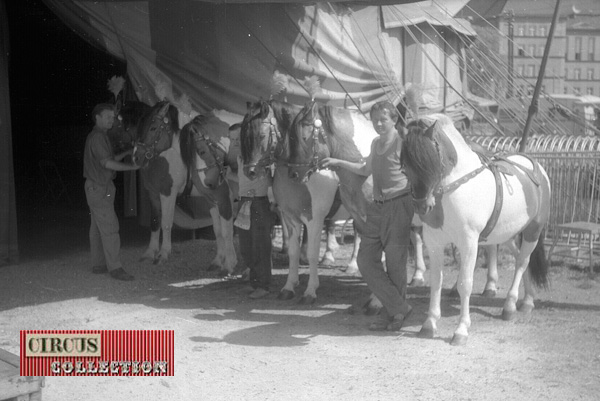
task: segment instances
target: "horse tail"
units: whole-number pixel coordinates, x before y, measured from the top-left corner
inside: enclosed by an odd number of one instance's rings
[[[194,132],[191,128],[193,124],[188,124],[181,130],[180,137],[180,151],[183,163],[187,170],[186,179],[186,184],[191,179],[192,171],[195,167],[194,161],[196,149],[195,149],[193,137],[194,137]]]
[[[548,272],[549,274],[549,266],[544,246],[544,242],[545,230],[542,230],[537,244],[530,257],[530,261],[528,267],[530,276],[534,284],[539,288],[548,289],[549,285]]]

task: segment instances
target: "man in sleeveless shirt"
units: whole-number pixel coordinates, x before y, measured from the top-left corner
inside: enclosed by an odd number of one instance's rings
[[[115,115],[113,105],[102,103],[94,107],[92,114],[95,125],[87,137],[84,151],[83,174],[86,179],[85,186],[86,199],[90,209],[91,221],[89,235],[91,252],[92,272],[96,274],[109,273],[111,277],[120,280],[127,281],[134,280],[133,276],[127,273],[123,268],[119,258],[120,245],[119,226],[118,218],[114,209],[115,187],[113,181],[117,171],[137,170],[138,166],[121,162],[123,158],[133,151],[130,150],[115,156],[107,134],[114,122]]]
[[[357,163],[331,158],[323,159],[321,167],[339,167],[364,176],[373,175],[373,190],[374,202],[368,205],[365,231],[362,235],[357,261],[360,272],[372,292],[377,296],[384,306],[380,314],[369,327],[370,330],[383,331],[381,330],[399,331],[405,319],[412,311],[412,307],[406,302],[407,272],[406,268],[410,238],[411,223],[414,213],[408,180],[401,167],[400,158],[402,139],[397,130],[396,125],[399,115],[397,109],[389,102],[384,101],[374,104],[370,112],[372,123],[379,136],[373,140],[370,154],[364,163]],[[382,262],[382,253],[385,251],[386,269]]]

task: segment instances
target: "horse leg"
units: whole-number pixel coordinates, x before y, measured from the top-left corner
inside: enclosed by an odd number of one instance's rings
[[[437,333],[437,323],[441,316],[441,308],[440,304],[441,300],[441,295],[443,276],[442,267],[443,269],[444,247],[441,242],[436,241],[432,241],[427,243],[429,253],[430,267],[430,301],[429,305],[428,316],[423,324],[418,337],[427,338],[433,338]]]
[[[225,275],[233,272],[237,264],[237,257],[233,243],[233,219],[228,220],[222,217],[219,212],[218,206],[214,206],[210,210],[211,217],[213,222],[213,228],[216,240],[217,249],[217,253],[210,265],[209,270],[214,270],[219,269],[221,274]]]
[[[458,291],[460,295],[461,301],[460,321],[458,326],[451,341],[451,345],[465,345],[468,338],[468,330],[471,324],[470,313],[470,297],[472,293],[474,268],[476,263],[478,247],[476,238],[469,242],[467,238],[467,241],[459,247],[461,255],[461,263],[458,286]]]
[[[172,191],[171,195],[168,196],[160,195],[161,205],[161,227],[163,236],[160,251],[154,263],[156,264],[160,264],[167,261],[172,249],[171,237],[171,233],[174,217],[176,198],[176,192]]]
[[[482,296],[489,298],[493,298],[496,296],[497,292],[498,272],[497,268],[498,254],[498,245],[489,245],[484,247],[486,253],[487,269],[487,279],[485,287]]]
[[[358,251],[360,246],[361,238],[357,230],[355,222],[353,220],[354,234],[354,241],[352,254],[349,262],[345,270],[345,273],[354,276],[359,276],[360,274],[358,267],[357,261]]]
[[[305,224],[302,225],[302,230],[301,243],[300,252],[299,263],[302,265],[309,265],[307,247],[308,249],[308,230]]]
[[[154,261],[159,251],[160,242],[161,214],[161,205],[158,193],[148,191],[151,209],[151,219],[150,223],[151,235],[148,247],[147,248],[140,258],[140,261]]]
[[[424,285],[424,274],[426,270],[426,266],[424,261],[423,252],[422,227],[412,227],[410,235],[414,250],[415,271],[411,280],[408,286],[415,287],[419,287]]]
[[[334,253],[339,247],[335,234],[335,221],[330,218],[326,218],[324,224],[325,222],[325,229],[327,237],[326,243],[326,247],[325,252],[321,260],[320,264],[327,266],[331,266],[335,264],[335,260]]]
[[[318,218],[314,218],[305,226],[308,238],[307,245],[307,254],[309,265],[309,280],[303,296],[300,302],[304,304],[313,304],[316,300],[317,297],[316,292],[319,286],[318,267],[318,261],[321,237],[321,235],[323,224],[322,220]]]
[[[507,321],[516,318],[516,304],[518,300],[520,283],[529,263],[530,256],[537,244],[537,240],[534,242],[523,240],[519,249],[515,257],[515,271],[512,284],[507,294],[502,313],[502,318]],[[530,308],[533,309],[533,299],[526,299]],[[528,279],[526,277],[526,285],[532,286]]]
[[[281,253],[288,254],[289,240],[289,231],[286,223],[282,216],[281,212],[278,212],[280,221],[281,222],[282,232],[282,247],[280,251]]]
[[[288,249],[289,269],[286,283],[280,292],[278,299],[283,300],[288,300],[294,298],[295,294],[295,289],[299,284],[299,273],[300,241],[300,235],[302,227],[301,222],[290,217],[289,217],[284,213],[282,213],[282,225],[286,224],[289,236],[288,239]]]

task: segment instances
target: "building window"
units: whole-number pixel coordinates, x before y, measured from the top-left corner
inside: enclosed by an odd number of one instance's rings
[[[593,88],[590,87],[586,89],[587,96],[588,95],[593,95]]]
[[[535,66],[533,65],[528,65],[527,68],[526,73],[526,77],[534,77]]]
[[[575,40],[575,60],[577,61],[581,61],[581,56],[582,38],[580,37],[576,37]]]
[[[594,70],[593,68],[589,68],[587,71],[587,80],[593,80],[594,78]]]
[[[569,72],[568,68],[565,69],[564,78],[567,79],[569,78]]]
[[[588,60],[591,61],[595,61],[595,39],[594,37],[590,37],[589,39],[588,37]]]
[[[528,30],[528,36],[532,36],[531,37],[535,36],[535,26],[530,26]]]
[[[535,57],[535,50],[536,46],[534,45],[529,45],[528,48],[528,56],[531,57]]]
[[[525,56],[525,52],[523,47],[519,47],[518,50],[518,56]]]
[[[524,36],[524,26],[520,25],[517,28],[517,32],[516,36]]]
[[[574,89],[574,94],[578,96],[580,96],[581,92],[580,88],[576,87]]]
[[[568,88],[566,85],[563,90],[564,95],[565,94],[568,94]]]
[[[539,36],[545,37],[547,35],[546,30],[546,26],[543,25],[539,27]]]
[[[522,65],[518,65],[517,68],[517,75],[521,77],[523,76],[524,70],[524,66]]]
[[[581,80],[581,70],[578,68],[577,67],[574,71],[574,75],[573,79],[576,80]]]
[[[546,46],[542,45],[539,45],[538,47],[538,51],[537,53],[538,57],[543,57],[544,51],[544,47]]]

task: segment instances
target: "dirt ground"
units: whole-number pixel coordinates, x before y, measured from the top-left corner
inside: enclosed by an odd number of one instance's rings
[[[57,210],[52,213],[32,213],[21,226],[21,264],[0,268],[0,348],[19,354],[19,329],[175,329],[175,377],[46,377],[43,401],[70,400],[393,400],[596,400],[600,391],[600,284],[598,274],[589,275],[578,266],[554,261],[551,268],[551,289],[540,293],[532,317],[522,316],[508,323],[500,318],[503,300],[513,273],[512,258],[502,253],[500,263],[500,294],[494,299],[472,296],[470,338],[464,348],[448,345],[459,318],[459,300],[448,295],[458,269],[449,255],[445,274],[442,313],[438,335],[433,341],[416,337],[428,310],[429,287],[411,288],[408,295],[415,310],[400,333],[376,333],[366,330],[372,317],[364,315],[359,307],[369,294],[360,278],[348,276],[337,267],[321,269],[317,303],[310,307],[276,299],[277,292],[285,283],[287,258],[275,252],[274,291],[267,299],[250,301],[245,285],[221,279],[206,269],[215,252],[215,243],[207,232],[200,233],[204,239],[191,239],[189,233],[176,233],[171,261],[161,266],[138,262],[150,234],[131,219],[122,220],[122,262],[137,279],[132,282],[120,282],[103,275],[93,275],[88,264],[87,235],[87,210]],[[340,266],[345,266],[352,246],[348,240],[337,253]],[[476,268],[474,292],[481,292],[485,278],[485,269]],[[302,268],[300,292],[304,289],[309,272]]]

